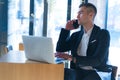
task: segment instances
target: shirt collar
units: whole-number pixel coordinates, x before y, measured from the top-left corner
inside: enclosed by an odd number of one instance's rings
[[[87,33],[86,34],[84,30],[84,34],[90,36],[93,29],[93,27],[89,29]]]

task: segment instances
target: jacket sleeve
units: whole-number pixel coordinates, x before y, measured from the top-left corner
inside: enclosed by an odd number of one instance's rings
[[[57,44],[56,49],[57,52],[65,52],[69,50],[70,50],[69,39],[70,35],[70,31],[68,30],[66,30],[62,28],[60,34]]]

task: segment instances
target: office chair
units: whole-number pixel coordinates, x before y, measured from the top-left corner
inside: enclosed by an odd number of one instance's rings
[[[118,68],[117,66],[112,66],[112,69],[111,80],[116,80],[117,76],[117,72]]]
[[[13,49],[12,45],[7,45],[7,47],[6,45],[4,49],[5,53],[7,53],[11,50],[13,50]]]
[[[118,67],[116,66],[110,65],[111,69],[111,71],[107,72],[103,72],[97,71],[97,72],[101,78],[103,80],[116,80],[117,76],[117,71]]]
[[[20,51],[24,51],[24,47],[23,43],[19,43],[19,49]]]

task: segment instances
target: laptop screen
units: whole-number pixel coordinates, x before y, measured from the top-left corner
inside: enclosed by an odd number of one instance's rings
[[[53,50],[54,52],[53,48],[54,50],[53,45],[52,38],[45,37],[31,36],[22,36],[23,42],[25,48],[25,52],[26,58],[33,60],[41,61],[51,63],[55,63],[55,56]]]

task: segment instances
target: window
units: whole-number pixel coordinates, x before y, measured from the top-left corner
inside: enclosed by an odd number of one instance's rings
[[[44,9],[44,4],[43,0],[33,0],[35,1],[34,10],[34,17],[33,15],[34,19],[34,35],[37,36],[42,36],[43,24],[43,14],[44,10],[43,7]]]
[[[18,50],[18,46],[20,42],[21,44],[22,40],[22,35],[29,35],[29,22],[32,21],[34,23],[33,30],[34,35],[39,36],[37,35],[41,36],[42,34],[43,17],[43,0],[35,0],[34,4],[36,5],[34,7],[33,5],[34,11],[34,13],[33,14],[30,15],[30,5],[30,0],[10,0],[8,4],[9,4],[8,9],[8,44],[13,46],[13,50]],[[29,14],[30,16],[30,17],[29,18]]]
[[[110,53],[110,57],[109,57],[112,64],[118,66],[119,74],[120,72],[120,62],[119,64],[120,56],[120,35],[119,37],[120,32],[120,28],[119,24],[120,20],[120,7],[119,9],[120,5],[120,1],[116,0],[109,0],[108,3],[108,15],[107,28],[110,32],[111,38]]]
[[[49,4],[48,9],[48,24],[47,35],[48,37],[52,37],[53,39],[54,45],[54,49],[56,47],[56,43],[58,39],[59,33],[62,27],[66,27],[65,26],[67,15],[67,0],[50,0],[52,1],[48,1],[48,6]]]
[[[71,15],[71,19],[76,19],[77,18],[77,14],[79,9],[79,6],[82,2],[82,0],[72,0],[72,4]]]
[[[95,24],[101,27],[101,28],[105,28],[105,22],[106,14],[105,16],[106,12],[106,0],[87,0],[91,3],[92,3],[96,6],[97,10],[97,14],[95,18]]]
[[[18,43],[22,41],[21,39],[21,35],[24,34],[24,35],[28,35],[29,31],[29,6],[30,6],[29,2],[30,4],[29,0],[10,0],[8,4],[9,5],[8,8],[8,44],[12,45],[14,50],[17,50],[18,48]]]

